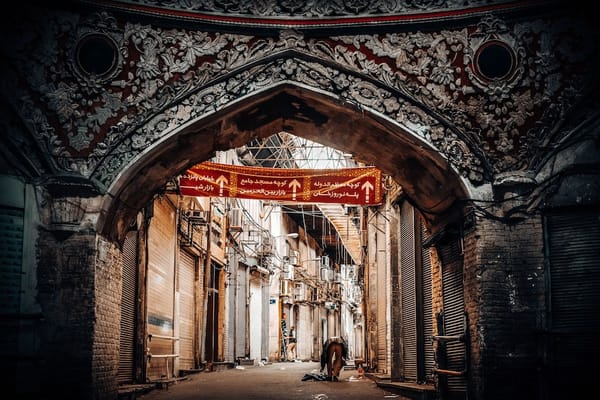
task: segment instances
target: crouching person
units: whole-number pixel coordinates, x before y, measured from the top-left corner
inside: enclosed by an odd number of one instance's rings
[[[341,337],[331,337],[323,344],[323,348],[321,356],[321,373],[327,366],[327,380],[334,381],[339,381],[339,376],[346,360],[348,351],[346,341]]]

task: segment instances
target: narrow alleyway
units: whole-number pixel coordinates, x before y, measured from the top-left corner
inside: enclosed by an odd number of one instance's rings
[[[170,386],[166,389],[156,389],[137,398],[144,400],[180,400],[205,399],[218,400],[222,399],[267,400],[315,400],[390,399],[405,400],[403,396],[389,392],[381,388],[372,380],[367,377],[359,377],[355,369],[345,369],[340,376],[340,381],[336,382],[310,380],[302,381],[306,374],[319,374],[319,362],[290,362],[288,363],[273,363],[262,366],[240,366],[236,368],[214,372],[203,372],[189,376],[187,380],[180,381]]]
[[[0,372],[11,400],[268,399],[555,400],[586,399],[598,391],[594,361],[600,359],[600,174],[600,30],[592,8],[561,0],[376,1],[236,0],[72,0],[22,3],[4,17],[0,47],[0,329]],[[368,375],[348,368],[337,383],[310,378],[320,370],[316,362],[278,362],[291,359],[318,361],[324,344],[337,337],[347,358],[361,364]]]

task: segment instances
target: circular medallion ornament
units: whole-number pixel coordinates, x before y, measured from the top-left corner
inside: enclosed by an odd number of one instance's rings
[[[113,72],[116,67],[118,58],[118,51],[116,43],[107,35],[103,34],[93,33],[82,37],[77,44],[75,54],[76,64],[82,73],[99,78],[108,76]]]
[[[475,71],[479,78],[489,81],[495,81],[507,79],[511,76],[515,69],[516,58],[514,52],[511,47],[502,41],[494,39],[484,42],[477,50],[474,57],[475,65]]]

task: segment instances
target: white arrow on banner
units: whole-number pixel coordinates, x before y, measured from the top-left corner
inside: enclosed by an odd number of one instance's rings
[[[295,179],[293,179],[289,184],[288,186],[292,188],[292,199],[295,200],[296,200],[296,192],[301,186],[300,182]]]
[[[366,181],[361,187],[365,192],[365,202],[369,203],[369,192],[374,189],[373,185],[368,181]]]
[[[219,196],[223,196],[224,183],[225,184],[229,183],[228,182],[228,180],[225,176],[221,175],[216,179],[216,183],[219,184],[219,188],[220,188],[219,192]]]

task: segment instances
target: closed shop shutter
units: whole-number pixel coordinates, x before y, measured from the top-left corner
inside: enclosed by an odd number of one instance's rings
[[[262,325],[263,329],[262,332],[261,359],[268,359],[269,353],[269,302],[270,294],[268,288],[268,283],[264,282],[262,289],[262,302],[264,311],[262,317]],[[299,331],[300,327],[299,321],[296,321],[295,327],[297,333]],[[295,350],[298,352],[298,349]]]
[[[23,321],[10,316],[19,314],[20,305],[23,253],[24,215],[23,209],[19,209],[1,206],[0,211],[0,313],[0,348],[0,355],[5,363],[14,363],[15,352],[18,348],[19,332],[23,327]],[[8,368],[11,372],[9,376],[4,375],[5,382],[17,382],[14,373],[15,368]],[[11,384],[7,390],[11,392]]]
[[[194,346],[195,340],[195,308],[194,304],[195,271],[195,261],[194,257],[185,251],[180,250],[179,265],[178,273],[179,277],[179,300],[180,304],[179,311],[179,321],[180,325],[179,332],[179,369],[191,369],[195,368]]]
[[[24,213],[22,209],[11,208],[7,207],[0,207],[0,276],[2,279],[0,281],[0,302],[2,312],[8,314],[17,314],[20,309],[20,301],[22,270],[24,222]]]
[[[438,246],[442,263],[442,280],[443,302],[444,317],[443,324],[443,334],[451,336],[464,334],[465,330],[465,316],[463,292],[463,267],[460,243],[459,239],[451,239],[449,242]],[[445,369],[456,371],[462,371],[466,369],[466,345],[462,342],[455,341],[446,343],[446,364]],[[448,395],[449,399],[459,399],[463,398],[466,391],[466,380],[464,376],[448,376],[446,379]]]
[[[198,266],[197,281],[195,285],[196,295],[195,294],[196,314],[196,320],[198,325],[196,331],[198,335],[197,354],[199,363],[204,362],[204,349],[203,334],[206,330],[205,317],[206,289],[204,285],[205,279],[205,266],[206,260],[202,255],[198,259]]]
[[[168,201],[154,201],[154,215],[149,226],[148,239],[147,310],[148,334],[153,336],[148,343],[148,347],[152,356],[147,365],[147,377],[152,380],[172,376],[174,362],[174,300],[175,270],[174,266],[175,254],[175,240],[176,236],[174,218],[174,211]]]
[[[549,261],[550,327],[547,344],[547,351],[550,374],[548,381],[550,383],[549,392],[552,399],[562,398],[567,393],[573,394],[575,381],[577,387],[590,386],[595,379],[593,366],[584,360],[594,363],[600,358],[600,343],[598,339],[600,332],[600,271],[600,214],[595,210],[566,211],[549,215],[546,219],[546,227]]]
[[[376,240],[377,252],[375,257],[377,265],[377,371],[384,373],[389,373],[390,369],[388,352],[389,348],[388,343],[388,319],[389,293],[388,289],[389,281],[387,271],[387,263],[385,259],[386,251],[386,237],[383,229],[376,230]],[[378,212],[377,217],[377,227],[385,227],[385,221],[382,215]],[[330,326],[336,326],[331,323]]]
[[[250,359],[254,359],[255,361],[259,361],[262,353],[262,333],[264,325],[263,313],[264,307],[262,294],[261,279],[252,277],[249,282],[250,297],[249,300],[249,314],[251,317],[248,322],[249,328],[249,333],[250,349],[249,353]],[[293,323],[291,319],[291,315],[288,314],[287,329],[289,336],[290,329]]]
[[[122,257],[122,283],[121,306],[120,337],[119,367],[118,374],[118,381],[120,384],[127,383],[132,383],[134,378],[135,343],[137,284],[137,231],[132,231],[127,234],[123,246]]]
[[[414,209],[409,203],[404,202],[401,208],[400,223],[401,245],[401,261],[402,315],[402,334],[403,354],[402,356],[404,369],[403,374],[405,380],[417,381],[417,320],[415,260],[414,213]]]
[[[236,308],[235,345],[235,357],[244,357],[249,355],[249,344],[246,339],[247,335],[248,320],[247,319],[248,311],[247,298],[248,300],[247,267],[243,264],[239,264],[237,270],[238,274],[235,288],[236,292]]]
[[[402,362],[404,370],[404,381],[423,382],[431,379],[434,366],[434,358],[432,340],[432,311],[431,262],[428,249],[422,247],[426,234],[423,222],[409,203],[405,202],[402,206],[400,222],[401,250],[402,322],[402,337],[403,349]]]
[[[219,292],[220,292],[223,266],[211,260],[211,265],[207,274],[207,293],[206,318],[204,356],[207,362],[220,361],[219,350],[219,344],[223,343],[220,330],[221,308]]]
[[[423,337],[425,377],[421,378],[430,381],[433,379],[433,370],[435,366],[434,357],[434,352],[432,339],[433,331],[432,291],[432,270],[430,253],[429,249],[421,246],[420,249],[422,276],[423,308]],[[428,235],[422,219],[419,217],[419,221],[421,236],[421,244],[425,243]]]

